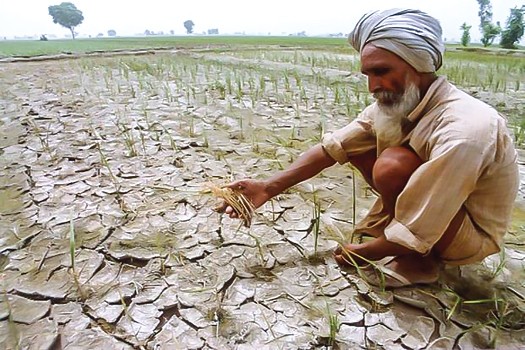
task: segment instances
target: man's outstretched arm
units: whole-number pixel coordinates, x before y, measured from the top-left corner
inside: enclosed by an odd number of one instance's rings
[[[294,162],[286,169],[277,173],[270,177],[262,180],[246,179],[235,181],[227,186],[242,192],[246,197],[250,199],[256,209],[271,198],[281,193],[287,189],[318,174],[323,170],[335,164],[336,161],[325,151],[322,145],[318,144],[301,154],[298,159]],[[237,213],[225,203],[218,211],[223,211],[231,217],[237,217]]]
[[[335,164],[335,160],[325,151],[322,145],[318,144],[305,152],[294,162],[286,169],[276,174],[265,180],[267,188],[267,191],[272,197],[295,185],[316,175],[325,169]]]

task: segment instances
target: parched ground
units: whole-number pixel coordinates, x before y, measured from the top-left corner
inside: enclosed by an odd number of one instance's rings
[[[351,168],[339,165],[282,195],[260,209],[249,229],[211,210],[218,202],[207,190],[207,184],[220,185],[245,176],[265,176],[286,166],[303,151],[318,141],[323,132],[344,125],[370,101],[363,79],[355,73],[355,56],[295,50],[254,50],[248,51],[168,51],[143,55],[0,63],[0,348],[13,349],[366,349],[465,349],[494,347],[519,350],[525,343],[525,302],[523,184],[505,250],[477,265],[446,269],[440,281],[432,285],[386,290],[371,286],[354,270],[341,271],[330,255],[338,239],[349,238],[354,221],[364,214],[374,197]],[[524,87],[504,94],[475,91],[482,99],[503,109],[523,112]]]

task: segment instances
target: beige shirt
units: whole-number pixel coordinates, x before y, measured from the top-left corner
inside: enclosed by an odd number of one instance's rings
[[[404,132],[404,139],[424,162],[413,174],[396,202],[395,218],[388,223],[388,216],[381,213],[382,201],[378,199],[366,217],[356,226],[364,231],[378,225],[387,225],[384,231],[387,239],[421,253],[426,254],[440,238],[459,209],[464,206],[476,227],[499,247],[507,228],[519,185],[519,177],[516,152],[504,118],[493,108],[454,87],[443,77],[439,77],[431,86],[421,102],[408,117],[411,124]],[[368,107],[350,124],[332,133],[325,134],[322,143],[325,150],[340,164],[348,163],[348,157],[374,149],[380,154],[385,147],[377,141],[373,127],[378,108],[375,103]]]

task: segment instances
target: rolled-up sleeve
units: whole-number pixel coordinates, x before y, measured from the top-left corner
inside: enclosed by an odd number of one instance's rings
[[[340,164],[348,163],[348,157],[366,152],[377,147],[377,143],[375,135],[372,129],[372,123],[369,117],[369,109],[367,108],[354,120],[351,123],[344,127],[331,133],[324,134],[322,140],[322,145],[328,154]]]
[[[422,164],[411,176],[405,188],[398,197],[395,210],[395,217],[385,230],[386,239],[423,254],[428,253],[434,245],[441,237],[456,214],[474,189],[483,169],[488,150],[486,146],[479,140],[460,140],[456,139],[452,141],[445,141],[433,147],[428,161]]]

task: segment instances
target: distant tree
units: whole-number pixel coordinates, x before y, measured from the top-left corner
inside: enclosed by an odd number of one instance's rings
[[[173,35],[175,34],[174,30],[170,30],[170,34]]]
[[[110,37],[112,37],[116,36],[116,31],[112,29],[111,29],[107,31],[107,35]]]
[[[75,33],[74,28],[80,24],[81,24],[84,19],[83,15],[81,11],[77,9],[75,5],[69,2],[63,2],[59,5],[53,5],[48,7],[49,15],[53,17],[53,22],[67,28],[71,31],[72,38],[75,39]]]
[[[39,39],[41,41],[48,41],[48,39],[46,35],[44,34],[42,34]]]
[[[191,20],[187,20],[183,23],[186,30],[187,34],[191,34],[193,32],[194,22]]]
[[[470,32],[470,28],[471,30],[472,26],[466,24],[466,22],[462,24],[460,28],[462,30],[461,45],[466,47],[467,46],[469,45],[471,39]]]
[[[492,23],[492,18],[493,14],[491,5],[490,0],[477,0],[479,7],[478,15],[480,19],[480,28],[482,35],[481,41],[484,47],[491,46],[497,36],[501,33],[501,28],[498,21],[496,25]]]
[[[510,9],[510,14],[507,20],[505,29],[502,32],[500,44],[503,48],[512,49],[516,48],[516,43],[520,41],[520,40],[524,34],[525,28],[525,22],[524,18],[525,8],[524,4],[520,9],[516,8]]]
[[[481,41],[484,47],[488,47],[488,46],[492,45],[497,36],[501,33],[501,27],[499,22],[496,22],[496,24],[490,23],[486,24],[484,28],[483,35]]]
[[[146,29],[144,33],[146,36],[153,35],[153,32],[147,29]]]
[[[208,35],[217,35],[219,34],[219,30],[216,28],[212,28],[214,29],[208,29],[207,32]]]

